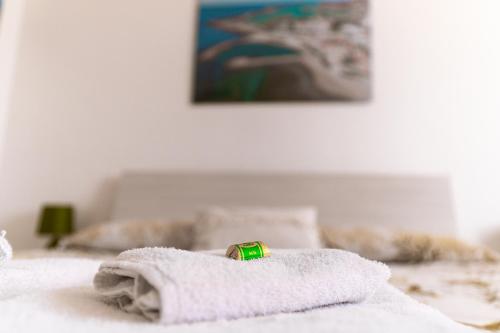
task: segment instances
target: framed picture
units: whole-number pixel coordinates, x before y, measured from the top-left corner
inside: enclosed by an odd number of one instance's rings
[[[331,101],[368,101],[371,96],[371,65],[369,0],[199,0],[199,7],[193,97],[195,103],[216,102]]]

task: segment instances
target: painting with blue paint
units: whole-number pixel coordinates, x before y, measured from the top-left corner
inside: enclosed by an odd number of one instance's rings
[[[300,101],[367,101],[371,95],[371,83],[370,14],[368,0],[199,0],[199,7],[193,97],[196,103],[215,102],[247,102]]]

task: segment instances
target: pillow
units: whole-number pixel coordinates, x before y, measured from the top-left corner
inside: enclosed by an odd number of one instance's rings
[[[62,245],[65,248],[73,248],[118,251],[123,251],[136,248],[149,247],[173,247],[187,250],[192,247],[193,235],[193,222],[181,221],[155,220],[131,220],[129,221],[117,221],[88,227],[63,240]]]
[[[421,233],[416,233],[385,228],[356,227],[352,228],[339,228],[327,226],[321,226],[321,234],[326,247],[348,250],[369,259],[390,262],[418,262],[444,260],[459,261],[482,261],[495,262],[500,259],[499,253],[484,247],[472,245],[451,237],[439,236]]]
[[[226,249],[229,245],[251,241],[262,241],[272,248],[321,248],[321,242],[316,220],[317,213],[315,208],[226,208],[214,207],[201,212],[198,217],[194,230],[194,250]]]

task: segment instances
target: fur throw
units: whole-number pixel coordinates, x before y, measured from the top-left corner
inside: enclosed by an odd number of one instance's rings
[[[500,261],[500,255],[496,252],[485,247],[473,245],[451,237],[442,236],[381,228],[358,227],[352,228],[341,228],[322,226],[322,237],[326,247],[342,249],[354,252],[369,259],[390,262],[418,262],[444,260],[461,261],[480,261],[495,262]]]

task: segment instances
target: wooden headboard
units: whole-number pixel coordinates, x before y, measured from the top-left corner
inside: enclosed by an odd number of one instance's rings
[[[120,181],[112,213],[112,219],[149,218],[163,217],[192,219],[200,208],[217,205],[222,206],[313,206],[318,208],[319,223],[342,226],[365,225],[385,226],[443,234],[454,234],[456,230],[449,180],[445,177],[342,174],[321,174],[205,173],[169,173],[131,172],[123,175]]]

